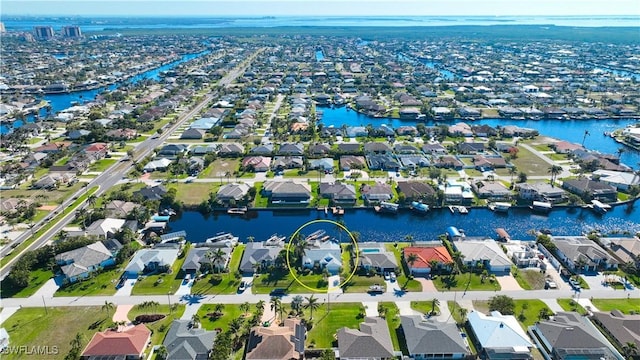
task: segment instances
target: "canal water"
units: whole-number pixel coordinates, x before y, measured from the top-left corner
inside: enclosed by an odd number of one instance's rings
[[[75,92],[56,94],[46,94],[36,99],[40,100],[44,100],[48,101],[51,107],[51,114],[54,114],[70,107],[73,102],[81,103],[92,100],[98,95],[106,90],[113,91],[123,84],[135,84],[140,81],[148,79],[158,81],[162,72],[169,70],[180,64],[210,53],[208,50],[200,53],[190,54],[185,54],[179,59],[161,66],[144,72],[134,76],[122,82],[95,89]],[[4,124],[0,126],[0,134],[5,134],[11,131],[12,127]],[[13,128],[18,128],[24,124],[19,120],[13,123]],[[43,118],[47,116],[46,109],[42,108],[39,115]],[[25,120],[29,122],[34,121],[33,115]]]
[[[509,125],[516,125],[521,127],[537,129],[540,134],[575,143],[581,144],[586,130],[590,134],[585,137],[584,146],[589,149],[598,151],[602,153],[615,154],[620,147],[626,149],[621,158],[623,163],[635,168],[640,161],[640,152],[618,143],[610,137],[603,134],[637,122],[637,120],[608,119],[572,120],[518,120],[496,119],[481,119],[483,120],[469,121],[455,120],[440,123],[452,124],[463,121],[471,125],[478,125],[485,124],[493,127]],[[359,113],[343,105],[342,107],[317,107],[323,112],[321,122],[325,126],[341,127],[343,124],[347,126],[365,126],[370,124],[375,127],[384,124],[396,128],[400,126],[415,125],[422,121],[385,118],[373,118]],[[432,126],[438,123],[428,122],[424,125]]]
[[[495,213],[485,208],[472,208],[467,215],[452,214],[448,208],[435,209],[424,215],[418,215],[408,210],[402,211],[396,215],[375,213],[372,209],[348,209],[342,218],[348,230],[360,233],[360,241],[379,241],[383,242],[406,241],[407,236],[416,241],[436,240],[451,225],[463,230],[468,237],[495,237],[496,228],[504,228],[510,235],[512,239],[525,240],[534,240],[535,236],[531,234],[532,230],[550,229],[554,235],[576,235],[593,230],[598,230],[605,234],[617,233],[622,234],[634,233],[640,231],[640,202],[631,209],[626,205],[616,206],[606,214],[598,215],[589,209],[575,208],[555,208],[547,215],[533,214],[529,208],[511,208],[507,214]],[[315,209],[271,211],[267,210],[251,211],[243,216],[231,215],[220,213],[205,215],[195,211],[187,211],[180,214],[169,223],[170,231],[186,230],[188,241],[201,242],[219,232],[231,232],[243,241],[251,236],[260,242],[275,233],[285,236],[290,236],[301,226],[310,221],[320,219],[338,220],[338,218]]]

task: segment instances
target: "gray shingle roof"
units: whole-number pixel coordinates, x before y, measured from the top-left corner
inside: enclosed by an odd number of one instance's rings
[[[215,331],[207,331],[203,329],[197,329],[189,328],[189,320],[174,320],[164,340],[163,345],[167,348],[168,359],[177,360],[190,360],[195,359],[200,360],[204,360],[208,358],[209,351],[212,349],[216,335]]]
[[[417,354],[440,354],[445,353],[458,354],[462,353],[467,354],[469,353],[457,327],[454,323],[447,323],[439,322],[434,318],[425,321],[421,316],[415,315],[413,316],[401,316],[401,322],[406,341],[406,344],[410,355]]]
[[[379,317],[366,317],[364,322],[360,324],[360,330],[345,328],[339,329],[337,334],[338,340],[338,345],[341,359],[357,358],[362,359],[380,359],[391,358],[395,355],[388,327],[386,320]]]

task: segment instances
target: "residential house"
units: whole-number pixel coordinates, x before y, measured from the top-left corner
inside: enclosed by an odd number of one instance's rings
[[[598,325],[599,328],[603,330],[609,340],[612,341],[616,348],[622,349],[629,344],[635,344],[636,349],[640,349],[640,332],[637,330],[640,329],[640,314],[630,315],[626,315],[618,310],[613,310],[610,312],[594,312],[591,317],[591,321]],[[636,360],[640,358],[640,354],[637,354],[631,359]]]
[[[613,255],[621,263],[631,263],[636,264],[637,267],[640,267],[640,238],[636,237],[626,237],[612,238],[606,237],[599,240]]]
[[[244,152],[244,146],[238,143],[224,143],[220,145],[218,152],[218,154],[222,157],[234,157],[241,156]]]
[[[206,131],[212,128],[218,124],[220,120],[219,118],[215,118],[208,117],[204,118],[201,118],[197,120],[196,120],[189,125],[189,128],[194,129],[200,129]]]
[[[0,199],[0,213],[13,213],[17,212],[22,208],[27,208],[29,205],[33,204],[33,200],[26,198],[8,198],[6,199]]]
[[[534,243],[530,242],[525,242],[516,241],[512,242],[508,242],[501,245],[506,249],[507,255],[518,268],[537,268],[540,263],[539,255],[541,254]],[[509,236],[503,234],[502,238]],[[498,232],[501,229],[497,229]]]
[[[568,191],[572,192],[578,195],[605,202],[613,202],[617,201],[617,192],[616,188],[604,182],[589,180],[591,179],[569,179],[563,181],[562,187]]]
[[[381,142],[369,142],[365,144],[364,145],[364,152],[368,154],[391,154],[392,150],[390,146],[385,143]]]
[[[72,283],[87,277],[92,273],[102,268],[115,265],[115,254],[111,251],[101,242],[96,242],[86,246],[59,254],[55,256],[56,263],[59,265],[66,281]],[[113,239],[112,243],[118,241]]]
[[[167,157],[174,157],[178,155],[179,154],[184,153],[188,150],[188,146],[184,144],[168,144],[164,146],[163,146],[158,153],[158,156]]]
[[[304,160],[302,156],[274,156],[271,166],[273,170],[294,169],[296,168],[301,170],[304,166]]]
[[[134,256],[125,269],[125,274],[130,278],[134,278],[141,274],[155,272],[157,271],[162,272],[166,271],[170,268],[177,258],[180,250],[177,246],[164,246],[147,249],[142,249],[137,251]]]
[[[217,146],[213,145],[207,145],[205,146],[196,146],[191,149],[190,153],[193,155],[201,156],[206,154],[215,153],[217,150]]]
[[[461,154],[470,154],[472,155],[482,153],[485,151],[485,143],[469,142],[462,142],[457,144],[457,151]]]
[[[473,159],[473,163],[476,168],[481,171],[485,171],[487,169],[506,168],[507,164],[504,158],[500,156],[490,156],[476,155]]]
[[[109,150],[108,144],[104,143],[93,143],[84,148],[83,152],[91,159],[94,160],[99,160],[105,158]]]
[[[317,156],[321,156],[326,155],[331,153],[331,145],[327,144],[313,144],[315,145],[310,145],[308,151],[310,155]]]
[[[151,331],[143,324],[139,324],[121,331],[109,329],[103,332],[99,332],[94,335],[81,354],[81,359],[86,360],[109,359],[119,359],[134,360],[143,359],[144,351],[151,339]]]
[[[108,131],[107,131],[106,135],[111,139],[116,140],[130,140],[134,139],[138,137],[138,135],[137,131],[133,129],[126,128],[124,129],[116,129]]]
[[[450,204],[471,204],[474,198],[474,194],[471,189],[471,186],[467,182],[454,180],[455,179],[448,179],[445,184],[439,185],[439,189],[444,192],[445,199],[445,203]]]
[[[362,156],[346,155],[341,156],[339,161],[340,165],[340,169],[344,171],[348,171],[352,169],[366,169],[366,159]]]
[[[217,332],[192,327],[189,320],[174,320],[165,337],[163,343],[167,353],[167,359],[184,360],[207,360],[213,347]]]
[[[416,169],[430,166],[430,163],[426,156],[419,154],[401,154],[396,156],[400,163],[400,167],[404,169],[410,169],[414,170]]]
[[[316,238],[311,236],[306,239],[307,245],[302,261],[303,267],[311,269],[317,267],[320,269],[327,269],[332,274],[338,274],[342,267],[341,249],[340,245],[336,239],[326,238]]]
[[[160,184],[155,186],[148,186],[133,193],[133,198],[139,196],[146,200],[161,200],[167,192],[166,188]]]
[[[245,183],[232,183],[230,184],[225,184],[219,188],[216,194],[216,200],[221,203],[225,204],[229,204],[233,201],[234,202],[238,202],[244,200],[248,194],[251,186]]]
[[[249,151],[250,154],[255,155],[272,155],[274,151],[274,145],[272,144],[262,144],[256,146]]]
[[[576,144],[565,141],[559,141],[551,144],[550,145],[551,148],[558,153],[565,154],[567,154],[580,149],[585,149],[580,145]]]
[[[414,201],[427,199],[436,196],[436,190],[430,185],[426,183],[417,181],[403,181],[397,183],[398,192],[404,194],[406,201]]]
[[[400,316],[400,320],[408,354],[411,359],[421,360],[432,359],[442,360],[457,359],[463,359],[470,354],[469,349],[456,324],[452,322],[440,322],[435,318],[425,319],[421,316],[417,315]]]
[[[105,205],[105,216],[110,217],[124,219],[136,208],[140,207],[140,205],[133,202],[129,202],[120,200],[112,200]]]
[[[477,341],[476,348],[481,356],[485,359],[491,360],[496,359],[507,359],[514,360],[525,359],[527,360],[532,359],[531,352],[533,345],[527,335],[513,315],[503,315],[497,311],[491,312],[491,316],[485,315],[477,311],[471,311],[467,317],[469,325]]]
[[[545,182],[538,182],[536,183],[519,183],[515,185],[515,188],[518,193],[518,196],[522,199],[534,201],[540,201],[554,203],[559,203],[564,201],[566,197],[566,192],[559,187],[552,186]]]
[[[257,269],[265,269],[274,264],[276,259],[284,248],[285,242],[284,244],[285,237],[274,235],[265,241],[259,242],[248,242],[243,253],[239,268],[240,271],[245,274],[251,274]]]
[[[361,149],[361,145],[358,143],[339,143],[338,145],[338,149],[339,153],[343,154],[358,155],[362,153]]]
[[[567,267],[573,271],[583,271],[592,272],[600,269],[611,270],[617,269],[619,262],[612,257],[606,250],[602,248],[593,241],[584,236],[552,236],[552,242],[557,246],[556,254],[560,260],[564,262]]]
[[[615,350],[611,344],[588,319],[575,312],[558,312],[552,319],[541,321],[529,327],[529,332],[534,340],[538,345],[538,348],[547,359],[562,360],[568,360],[580,358],[585,359],[601,359],[624,360],[624,358]]]
[[[372,202],[387,201],[393,198],[393,192],[390,184],[376,182],[375,184],[371,185],[367,184],[363,184],[360,190],[363,198],[368,202]]]
[[[334,203],[348,203],[353,204],[357,201],[356,190],[353,184],[337,183],[320,183],[319,190],[322,197],[331,199]]]
[[[425,276],[429,274],[434,270],[449,272],[452,268],[454,262],[451,256],[445,247],[438,242],[435,242],[430,244],[422,244],[422,246],[413,246],[402,248],[402,257],[410,273],[415,276]],[[413,263],[408,260],[411,255],[416,255],[416,259]]]
[[[310,159],[309,162],[309,169],[318,170],[326,172],[331,173],[334,171],[334,162],[333,158],[323,158],[319,159]]]
[[[246,171],[263,172],[267,172],[271,167],[272,160],[270,157],[258,156],[250,156],[244,158],[242,162],[242,168]]]
[[[180,139],[203,139],[206,132],[205,130],[197,128],[188,128],[181,134]]]
[[[630,187],[636,185],[640,185],[640,176],[632,172],[628,172],[614,171],[600,169],[592,172],[592,179],[598,181],[603,182],[612,186],[621,191],[628,191]]]
[[[233,251],[233,246],[226,246],[213,248],[204,243],[199,246],[192,248],[188,253],[181,269],[187,274],[199,274],[203,265],[210,271],[221,271],[227,268],[229,262]],[[215,255],[219,250],[221,258],[217,260]]]
[[[258,326],[252,328],[247,342],[245,360],[302,360],[304,357],[304,348],[306,337],[306,326],[298,319],[284,319],[284,326],[272,326],[268,327]]]
[[[422,151],[427,154],[438,155],[444,155],[448,153],[447,149],[441,144],[439,143],[427,143],[422,146]]]
[[[364,137],[368,136],[369,133],[367,128],[363,126],[350,126],[345,129],[345,136],[349,138]]]
[[[500,182],[490,181],[477,181],[471,185],[473,189],[479,198],[486,199],[493,201],[503,201],[511,199],[511,191],[504,185]]]
[[[266,181],[263,185],[262,191],[263,195],[269,197],[272,203],[308,203],[312,198],[310,185],[303,183],[297,183],[293,181]]]
[[[68,139],[73,140],[77,140],[90,135],[92,131],[81,129],[75,129],[77,130],[72,130],[68,132],[67,137]]]
[[[464,163],[457,158],[456,156],[450,155],[445,155],[439,157],[435,159],[434,164],[437,167],[444,168],[448,168],[458,170],[462,170],[464,166]]]
[[[454,241],[453,245],[456,250],[460,252],[463,257],[463,263],[470,268],[478,267],[480,264],[491,273],[498,274],[509,274],[513,264],[509,258],[504,252],[496,241],[492,239],[486,239],[484,240],[472,240]]]
[[[83,230],[75,231],[68,231],[67,233],[69,237],[91,236],[96,237],[102,239],[111,238],[118,232],[122,229],[126,222],[127,221],[123,219],[109,218],[101,219],[95,221]]]
[[[277,152],[280,155],[303,155],[304,153],[304,148],[303,144],[299,143],[284,143],[282,144],[281,144]]]
[[[394,254],[391,251],[387,251],[384,243],[369,242],[358,243],[359,256],[360,260],[359,266],[368,271],[372,269],[376,270],[378,273],[393,272],[399,267]]]
[[[362,359],[375,360],[388,360],[396,358],[387,321],[380,317],[365,317],[358,330],[352,329],[345,327],[338,330],[337,334],[339,357],[342,360],[358,360]]]
[[[164,158],[162,158],[148,162],[143,169],[145,172],[162,171],[166,171],[169,166],[172,162],[170,159]]]

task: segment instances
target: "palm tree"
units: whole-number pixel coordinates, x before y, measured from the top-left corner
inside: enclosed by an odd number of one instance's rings
[[[97,197],[96,196],[92,194],[87,198],[87,202],[90,206],[94,207],[97,201]]]
[[[115,306],[114,303],[110,302],[109,303],[106,299],[105,302],[103,306],[102,305],[102,310],[106,311],[107,313],[107,317],[111,316],[110,315],[111,310],[113,310]]]
[[[232,334],[237,334],[242,327],[242,325],[243,321],[239,318],[235,318],[229,323],[229,327],[228,331]]]
[[[466,318],[468,311],[466,308],[462,307],[460,307],[459,309],[458,307],[458,312],[461,318],[461,322],[464,323],[466,320]]]
[[[260,315],[261,317],[264,312],[265,301],[263,300],[261,300],[256,303],[256,310]]]
[[[545,320],[550,318],[549,317],[553,314],[547,307],[541,308],[538,314],[538,317],[540,320],[545,319]]]
[[[162,360],[166,360],[168,355],[167,351],[165,346],[161,345],[155,350],[156,358],[157,359]]]
[[[555,182],[556,176],[562,172],[562,167],[557,165],[552,165],[548,170],[548,171],[551,175],[551,184],[553,188],[555,186]]]
[[[304,306],[305,309],[309,309],[310,311],[310,320],[314,319],[313,318],[313,311],[318,309],[320,306],[319,302],[318,304],[318,299],[313,296],[315,295],[311,295],[311,296],[305,298],[307,302]]]
[[[303,306],[304,299],[302,296],[298,295],[292,298],[291,307],[296,313],[296,314],[300,314],[301,311]]]
[[[431,302],[432,308],[430,315],[435,315],[436,313],[435,308],[441,304],[437,298],[433,298]]]
[[[581,146],[584,147],[584,142],[585,144],[586,137],[590,135],[590,132],[588,130],[584,130],[583,140],[582,141]]]
[[[634,355],[638,355],[639,352],[636,343],[632,342],[626,342],[623,347],[623,352],[626,358],[633,358]]]
[[[406,262],[412,267],[413,267],[415,263],[418,259],[418,255],[414,253],[409,253],[406,259]],[[412,274],[412,271],[411,272]]]
[[[280,315],[280,320],[282,323],[282,314],[283,306],[280,298],[275,296],[270,299],[271,310]]]
[[[72,348],[72,351],[75,352],[79,353],[82,348],[83,343],[83,339],[84,339],[82,334],[78,332],[71,341],[70,344]]]
[[[514,176],[516,175],[518,171],[516,167],[514,166],[513,166],[509,168],[509,173],[511,177],[511,182],[513,185],[514,180]]]
[[[222,304],[219,303],[215,305],[214,309],[214,313],[219,316],[221,316],[223,315],[223,311],[225,306]]]
[[[192,315],[191,320],[194,328],[199,328],[201,320],[200,316],[196,313]]]
[[[240,311],[242,311],[245,316],[249,311],[250,307],[250,304],[247,302],[243,303],[239,306]]]

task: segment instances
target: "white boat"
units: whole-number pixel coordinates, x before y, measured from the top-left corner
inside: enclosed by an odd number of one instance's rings
[[[429,211],[429,205],[414,201],[414,202],[411,203],[411,208],[415,211],[421,213],[425,213]]]
[[[530,209],[536,212],[545,212],[543,213],[549,212],[552,208],[552,204],[548,202],[534,201],[530,207]]]
[[[456,213],[457,212],[461,214],[468,214],[469,212],[468,208],[467,208],[464,206],[458,206],[452,205],[454,206],[449,206],[449,208],[452,213]]]
[[[596,212],[604,214],[605,213],[612,208],[611,207],[609,204],[607,204],[603,203],[598,200],[592,200],[591,203],[592,207]]]
[[[379,206],[374,206],[374,210],[377,212],[397,213],[399,208],[399,205],[394,203],[388,202],[381,202]]]
[[[496,212],[508,212],[508,211],[512,205],[510,204],[512,203],[500,202],[495,202],[488,205],[489,209]]]

